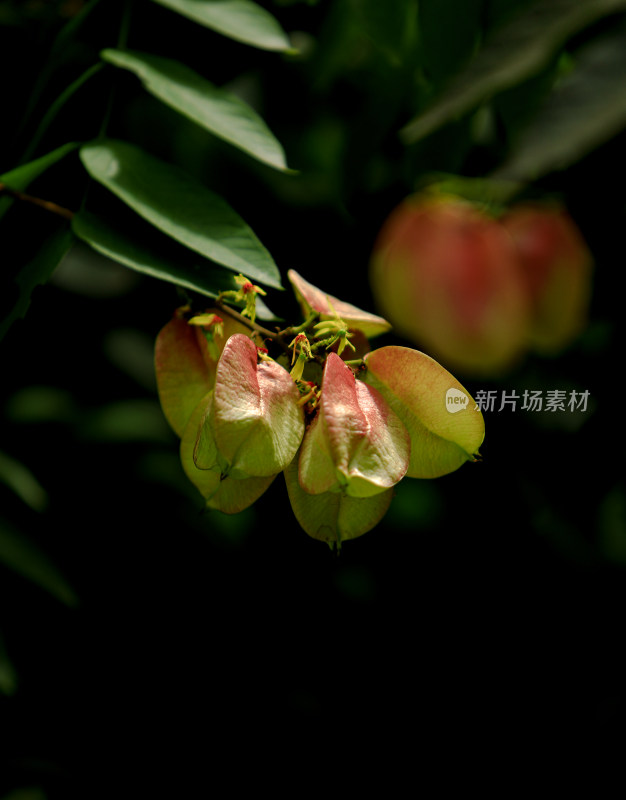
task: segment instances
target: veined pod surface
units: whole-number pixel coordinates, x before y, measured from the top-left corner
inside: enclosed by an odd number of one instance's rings
[[[387,490],[400,481],[408,468],[410,449],[409,434],[401,421],[384,400],[378,391],[355,379],[351,369],[334,353],[329,353],[325,364],[319,410],[307,432],[302,445],[299,463],[299,478],[301,487],[311,495],[331,491],[343,492],[353,497],[368,497]]]

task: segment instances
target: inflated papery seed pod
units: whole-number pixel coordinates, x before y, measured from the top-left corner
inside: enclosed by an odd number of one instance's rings
[[[313,538],[326,542],[330,545],[340,547],[342,542],[360,536],[375,527],[387,512],[393,496],[393,488],[391,488],[366,498],[353,497],[343,492],[329,491],[313,495],[306,492],[300,485],[298,474],[298,459],[296,458],[284,473],[288,494],[293,512],[303,530]]]
[[[155,345],[155,368],[159,398],[165,417],[178,436],[182,436],[189,418],[199,402],[214,385],[218,359],[229,337],[236,333],[248,334],[248,329],[237,321],[225,315],[220,320],[219,330],[206,331],[204,326],[188,324],[189,308],[182,307],[177,310],[172,318],[159,332]],[[206,316],[219,317],[220,313],[217,309],[208,309]],[[208,331],[211,343],[207,338]]]
[[[528,341],[529,302],[517,261],[517,252],[511,237],[501,224],[476,206],[457,197],[419,194],[409,198],[393,211],[383,225],[375,244],[370,269],[370,280],[376,302],[398,333],[452,367],[474,375],[496,375],[512,367],[525,352]]]
[[[234,478],[231,474],[223,475],[220,469],[201,469],[196,466],[193,456],[197,449],[198,433],[202,426],[202,422],[210,411],[213,401],[213,394],[211,390],[199,403],[189,419],[181,440],[180,449],[181,462],[186,475],[204,498],[208,508],[221,511],[227,514],[235,514],[252,505],[269,487],[277,475],[264,477]],[[203,447],[211,447],[211,443],[206,441],[206,433]]]
[[[517,249],[520,272],[529,296],[531,314],[529,328],[530,345],[543,354],[556,354],[572,342],[586,325],[591,293],[593,258],[581,234],[564,207],[555,203],[516,204],[501,219],[501,223],[511,235]]]
[[[257,362],[257,348],[248,336],[235,334],[227,341],[217,366],[213,396],[201,420],[194,452],[194,461],[197,468],[219,472],[224,477],[268,477],[276,475],[287,467],[297,452],[304,434],[304,412],[299,404],[300,393],[286,370],[274,361]]]
[[[340,318],[347,326],[349,330],[358,331],[366,337],[371,338],[387,332],[391,329],[391,324],[383,318],[359,308],[324,292],[301,277],[294,269],[288,270],[288,276],[301,309],[304,319],[313,313],[318,313],[320,321],[328,321]]]
[[[442,476],[459,468],[464,462],[476,460],[485,432],[483,416],[474,401],[457,379],[432,358],[411,348],[396,346],[388,346],[373,351],[365,356],[366,369],[362,378],[366,383],[377,390],[403,423],[410,435],[411,451],[406,477],[431,478]]]
[[[248,329],[233,330],[234,322],[210,310],[190,318],[189,308],[180,309],[158,336],[156,351],[157,376],[163,411],[181,437],[180,452],[183,470],[205,499],[206,506],[232,515],[250,506],[265,492],[279,472],[283,470],[294,515],[308,534],[335,547],[370,530],[384,517],[393,496],[393,487],[405,477],[431,478],[451,472],[469,460],[476,460],[484,434],[483,418],[468,393],[450,373],[430,357],[406,347],[385,347],[371,351],[362,327],[348,328],[348,322],[363,324],[371,336],[386,330],[389,323],[329,296],[292,274],[304,311],[311,311],[305,324],[277,333],[261,332],[285,347],[285,333],[292,335],[293,359],[303,360],[303,369],[316,368],[314,380],[292,365],[291,374],[269,355]],[[346,363],[341,355],[358,356]]]
[[[353,372],[335,353],[329,353],[325,363],[320,401],[317,414],[307,430],[300,452],[299,463],[299,484],[309,494],[336,492],[359,498],[369,497],[385,491],[400,481],[405,474],[409,463],[410,447],[408,431],[377,390],[355,379]]]

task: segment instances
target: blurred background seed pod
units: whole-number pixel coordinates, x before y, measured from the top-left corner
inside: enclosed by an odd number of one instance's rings
[[[518,263],[513,240],[497,221],[469,203],[457,198],[414,195],[397,207],[384,223],[374,247],[370,270],[372,290],[380,310],[392,323],[396,332],[452,369],[458,368],[471,375],[494,375],[508,369],[520,359],[526,347],[530,305]]]
[[[529,341],[534,350],[547,354],[556,354],[565,348],[584,328],[587,321],[590,301],[593,260],[590,252],[576,225],[562,205],[516,204],[500,220],[514,240],[519,264],[530,302]]]

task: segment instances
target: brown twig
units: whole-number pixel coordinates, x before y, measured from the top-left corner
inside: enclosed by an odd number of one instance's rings
[[[265,338],[269,338],[282,348],[285,352],[290,353],[288,346],[282,335],[277,331],[271,331],[255,322],[253,322],[231,307],[225,304],[221,300],[216,300],[214,304],[221,311],[250,329],[258,333]]]
[[[0,194],[5,194],[17,200],[35,205],[57,215],[69,220],[73,218],[75,213],[71,210],[61,206],[56,203],[12,189],[4,184],[0,183]]]

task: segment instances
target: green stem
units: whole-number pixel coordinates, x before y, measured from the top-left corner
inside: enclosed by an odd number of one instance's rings
[[[30,93],[28,104],[22,116],[22,121],[15,134],[17,143],[23,139],[23,133],[33,114],[54,70],[61,62],[68,45],[84,21],[101,0],[92,0],[84,6],[82,10],[61,29],[51,47],[50,55],[38,76],[37,82]],[[26,163],[29,159],[23,154],[18,164]],[[29,147],[30,152],[35,148]]]
[[[316,352],[318,349],[329,347],[336,342],[339,337],[335,335],[321,340],[320,340],[311,345],[312,352]]]
[[[64,105],[76,91],[94,75],[101,70],[104,66],[102,62],[98,62],[90,67],[84,72],[58,96],[48,109],[43,118],[22,157],[22,162],[28,162],[35,151],[47,129]]]
[[[131,13],[133,0],[125,0],[122,12],[116,45],[118,49],[125,49],[129,34]],[[116,84],[112,83],[109,92],[106,107],[98,134],[99,138],[105,138],[112,114],[116,93]],[[88,176],[80,207],[81,211],[86,208],[89,195],[93,180],[90,175]]]
[[[72,39],[87,18],[98,4],[101,0],[91,0],[81,9],[79,13],[69,20],[59,32],[51,48],[51,55],[55,57],[64,53]]]
[[[126,49],[130,28],[133,0],[126,0],[123,8],[116,46],[118,50],[122,50]],[[116,92],[116,85],[113,84],[110,91],[107,106],[100,129],[99,137],[105,137],[112,113]]]
[[[133,4],[133,0],[126,0],[123,11],[117,45],[117,49],[121,50],[126,49],[129,34],[131,17]]]
[[[312,312],[310,316],[299,326],[291,326],[279,332],[279,335],[284,336],[293,336],[305,331],[318,320],[319,316],[319,312]]]
[[[258,333],[265,338],[269,338],[277,344],[286,352],[291,355],[289,348],[282,336],[280,332],[276,331],[273,332],[255,322],[253,322],[231,307],[226,305],[218,299],[214,303],[217,308],[221,311],[250,329]]]

